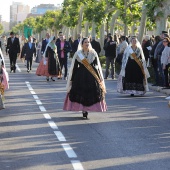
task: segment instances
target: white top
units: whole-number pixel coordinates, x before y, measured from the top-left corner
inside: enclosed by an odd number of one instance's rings
[[[170,47],[166,46],[163,51],[161,57],[161,64],[168,65],[170,62]]]

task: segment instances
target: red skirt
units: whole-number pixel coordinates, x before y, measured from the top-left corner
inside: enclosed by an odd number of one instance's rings
[[[57,77],[59,75],[55,74],[57,75],[50,75],[48,71],[48,60],[47,58],[45,62],[44,59],[42,59],[38,67],[37,66],[36,75],[38,76],[42,76],[51,77],[49,76],[53,77]]]
[[[69,98],[68,94],[67,94],[64,104],[63,110],[70,111],[88,111],[99,112],[103,112],[107,111],[107,106],[105,100],[103,100],[100,102],[94,104],[90,106],[85,106],[79,103],[75,102],[71,102]]]

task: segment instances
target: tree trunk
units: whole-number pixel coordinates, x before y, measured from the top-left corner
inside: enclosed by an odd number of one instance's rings
[[[166,27],[167,29],[167,18],[163,17],[162,18],[158,18],[156,21],[156,35],[160,35],[162,31],[167,30]]]
[[[105,24],[103,23],[100,28],[100,43],[102,51],[101,49],[101,55],[104,55],[105,53],[103,49],[104,45],[104,38],[105,28]]]
[[[131,36],[135,36],[135,30],[136,26],[134,25],[131,26],[131,30],[130,34]]]
[[[79,34],[81,34],[82,30],[82,28],[83,14],[84,6],[82,6],[79,13],[79,18],[77,30],[77,34],[81,33]]]
[[[120,11],[118,9],[116,12],[112,17],[112,19],[110,25],[110,32],[113,36],[115,32],[114,28],[115,26],[115,23],[117,19],[120,14]]]
[[[91,36],[94,37],[96,36],[96,25],[94,21],[92,23],[92,29]]]
[[[147,14],[146,16],[147,10],[145,4],[146,3],[143,3],[142,10],[142,15],[140,25],[139,34],[138,39],[141,44],[142,42],[142,38],[143,40],[144,31],[146,26],[146,22]]]
[[[70,32],[70,28],[68,26],[66,29],[65,37],[68,42]]]
[[[124,35],[127,36],[128,34],[128,29],[126,17],[127,17],[127,0],[124,0],[124,6],[125,8],[124,13],[125,11],[124,16],[124,25],[125,23],[124,30]]]
[[[83,36],[88,37],[89,35],[89,22],[87,20],[85,23],[85,35]]]
[[[77,25],[74,29],[73,34],[74,41],[76,38],[77,40]]]
[[[70,34],[73,38],[74,30],[72,27],[70,30]]]

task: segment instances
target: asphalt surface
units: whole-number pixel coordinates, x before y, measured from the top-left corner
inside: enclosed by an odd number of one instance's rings
[[[106,99],[108,111],[104,113],[98,113],[90,112],[87,120],[82,118],[82,112],[67,112],[62,110],[64,101],[66,94],[66,80],[59,80],[46,82],[45,77],[36,76],[35,73],[38,64],[33,62],[33,70],[29,73],[22,62],[19,59],[17,62],[21,72],[9,73],[10,79],[10,88],[5,94],[6,101],[5,102],[6,109],[0,111],[0,170],[92,170],[170,170],[170,110],[165,99],[166,95],[162,93],[151,91],[142,97],[138,96],[132,97],[128,95],[123,95],[116,92],[117,80],[106,79],[106,84],[107,90]],[[9,71],[9,66],[8,55],[6,58],[7,71]]]

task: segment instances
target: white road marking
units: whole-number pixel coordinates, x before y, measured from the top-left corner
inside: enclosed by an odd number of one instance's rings
[[[65,142],[66,140],[63,134],[59,131],[54,131],[54,132],[57,137],[59,141]]]
[[[46,120],[47,119],[51,119],[51,116],[48,114],[43,114]]]
[[[40,105],[39,108],[41,112],[46,112],[46,110],[44,106],[43,106],[41,101],[40,101],[38,96],[34,91],[32,87],[28,81],[25,81],[26,84],[29,90],[33,96],[33,97],[35,100],[38,106],[39,105]],[[77,158],[77,155],[76,154],[69,144],[65,143],[63,144],[61,144],[66,153],[69,158]],[[84,170],[84,169],[80,161],[78,160],[71,160],[71,163],[74,169],[75,170]],[[64,136],[61,131],[54,131],[55,134],[59,141],[66,142],[66,140]],[[59,129],[58,128],[54,121],[48,121],[49,126],[53,129],[55,130]],[[47,113],[43,114],[45,118],[46,119],[50,120],[51,118],[52,117],[48,114]]]
[[[16,66],[16,67],[19,72],[21,72],[21,70],[18,65],[17,63]]]
[[[62,146],[69,158],[77,158],[77,155],[76,154],[69,144],[61,144]]]
[[[28,87],[29,90],[32,91],[33,91],[33,88],[32,87]]]
[[[46,108],[45,110],[44,106],[39,106],[39,107],[41,111],[42,112],[46,112]]]
[[[33,95],[34,99],[39,99],[37,95]]]
[[[56,130],[57,129],[58,129],[57,125],[52,121],[48,121],[48,123],[52,129]]]
[[[38,105],[42,105],[42,102],[39,100],[35,100],[37,104]]]
[[[80,161],[76,160],[72,160],[71,162],[73,166],[74,170],[84,170],[84,169]]]
[[[37,94],[32,90],[30,90],[31,94]]]

